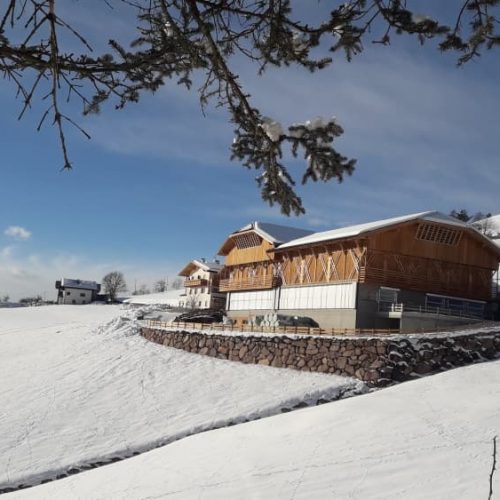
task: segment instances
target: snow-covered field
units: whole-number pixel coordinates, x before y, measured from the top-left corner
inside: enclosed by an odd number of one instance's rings
[[[25,484],[32,484],[79,466],[101,462],[108,458],[129,456],[189,434],[263,416],[279,413],[283,407],[291,407],[302,401],[313,403],[321,398],[331,399],[346,391],[362,390],[364,385],[351,379],[229,362],[170,349],[148,342],[138,335],[138,325],[121,306],[92,305],[88,306],[54,306],[0,310],[0,484],[0,489]],[[42,498],[35,489],[27,490],[28,498]],[[89,496],[76,492],[74,498],[94,498],[95,492]],[[137,490],[135,498],[144,498]]]
[[[125,304],[139,305],[167,305],[173,307],[178,307],[180,299],[182,294],[184,294],[184,289],[179,290],[172,290],[165,292],[154,293],[150,294],[138,295],[132,297],[125,300],[124,301]]]
[[[269,499],[450,500],[475,500],[488,498],[490,472],[492,465],[493,437],[500,434],[500,360],[458,369],[357,397],[192,436],[133,458],[31,489],[6,495],[6,499],[55,499],[59,500],[86,499]],[[493,478],[493,500],[500,498],[500,474],[498,470]]]

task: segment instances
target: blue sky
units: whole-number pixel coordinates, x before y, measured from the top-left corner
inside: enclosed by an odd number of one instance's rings
[[[228,160],[232,133],[225,111],[209,108],[203,118],[196,96],[173,84],[118,113],[108,106],[101,115],[79,120],[92,136],[91,142],[76,133],[69,132],[69,146],[74,168],[72,172],[60,172],[62,164],[55,131],[49,124],[37,134],[38,109],[17,122],[20,106],[7,82],[0,82],[2,173],[0,183],[0,294],[9,293],[12,298],[39,292],[49,298],[55,297],[54,281],[62,276],[100,280],[108,270],[123,270],[130,288],[168,276],[170,281],[189,259],[214,255],[228,233],[255,219],[319,230],[432,209],[448,212],[454,208],[500,213],[498,162],[500,155],[498,81],[500,74],[498,52],[484,55],[463,68],[456,68],[453,56],[441,56],[431,44],[422,49],[415,41],[398,40],[389,48],[367,44],[366,51],[349,65],[339,57],[329,69],[312,76],[300,69],[273,70],[261,78],[256,75],[256,69],[237,59],[234,66],[262,113],[288,124],[320,116],[336,116],[346,133],[338,142],[339,151],[358,160],[357,170],[344,183],[312,184],[298,188],[307,210],[306,216],[285,218],[261,201],[253,173]],[[80,17],[81,22],[98,33],[102,21]],[[301,161],[288,161],[297,179],[304,166]],[[126,31],[126,21],[117,19],[110,30]],[[4,231],[13,226],[24,228],[31,236]]]

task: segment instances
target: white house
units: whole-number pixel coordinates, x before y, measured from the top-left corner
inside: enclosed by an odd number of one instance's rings
[[[219,291],[219,275],[223,265],[216,261],[208,261],[203,258],[199,260],[192,260],[179,272],[179,276],[186,277],[184,284],[185,288],[185,296],[182,297],[179,304],[182,307],[193,309],[206,309],[210,308],[219,309],[224,308],[225,304],[225,294]]]
[[[93,302],[100,291],[101,285],[93,281],[88,281],[77,279],[62,278],[60,281],[56,281],[55,286],[58,289],[57,304],[87,304]]]

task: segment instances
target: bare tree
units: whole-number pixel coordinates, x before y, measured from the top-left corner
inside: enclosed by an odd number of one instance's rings
[[[42,297],[39,295],[31,297],[25,297],[20,299],[19,302],[20,303],[26,306],[33,306],[40,305],[43,301]]]
[[[102,280],[102,284],[104,291],[108,294],[110,302],[115,302],[118,292],[122,292],[127,290],[126,282],[122,272],[117,271],[113,271],[105,275]]]
[[[159,280],[155,282],[154,287],[154,291],[157,292],[163,292],[167,291],[167,289],[168,283],[167,285],[167,280],[163,279],[159,279]]]
[[[186,298],[185,304],[187,309],[195,309],[199,307],[199,297],[196,295],[188,295]]]
[[[331,65],[333,54],[343,53],[349,61],[362,52],[366,41],[388,46],[396,34],[417,37],[420,42],[433,38],[438,39],[440,51],[457,51],[459,65],[500,44],[498,0],[460,0],[455,3],[455,12],[450,25],[420,14],[405,0],[342,0],[328,3],[329,12],[315,22],[305,22],[292,0],[151,0],[144,2],[125,0],[104,0],[102,9],[119,8],[136,17],[127,43],[109,39],[109,52],[98,53],[78,22],[71,24],[62,14],[64,2],[53,0],[4,0],[0,7],[0,72],[12,82],[21,102],[21,118],[37,99],[45,105],[38,127],[49,120],[56,127],[62,150],[64,170],[72,168],[65,136],[66,126],[71,125],[90,137],[65,110],[65,100],[80,100],[85,114],[98,112],[105,101],[112,98],[118,109],[138,100],[143,92],[155,92],[170,79],[190,89],[195,74],[200,74],[203,82],[198,90],[202,107],[212,100],[227,109],[235,130],[230,155],[248,168],[258,170],[257,182],[266,203],[279,205],[284,214],[305,212],[302,202],[295,189],[295,181],[283,161],[284,148],[289,147],[293,156],[303,155],[306,164],[301,182],[335,179],[341,181],[354,170],[356,160],[347,158],[336,149],[334,142],[343,132],[341,125],[332,119],[311,120],[284,126],[257,109],[239,77],[230,67],[235,54],[254,65],[260,75],[269,67],[296,65],[314,72]],[[95,16],[102,15],[95,6],[89,7]],[[71,39],[76,40],[81,48],[79,53]]]
[[[183,286],[183,281],[181,278],[177,278],[172,282],[171,287],[172,289],[177,290],[182,288]]]
[[[143,285],[140,285],[139,289],[133,290],[135,291],[131,294],[134,295],[143,295],[150,294],[151,292],[145,284],[141,284]]]

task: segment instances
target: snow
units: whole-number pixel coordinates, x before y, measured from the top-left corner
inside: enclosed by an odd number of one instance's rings
[[[223,267],[223,266],[220,262],[212,261],[205,261],[193,260],[192,263],[196,265],[198,267],[206,271],[220,271]]]
[[[500,245],[500,214],[486,218],[477,221],[471,224],[481,232],[484,233],[491,238],[493,238],[493,241],[498,245]]]
[[[353,379],[224,361],[164,347],[145,340],[138,333],[139,323],[133,319],[138,310],[124,310],[121,306],[99,305],[73,306],[69,305],[0,310],[0,489],[25,484],[36,484],[45,478],[51,478],[71,468],[77,468],[113,458],[121,458],[156,447],[187,435],[278,413],[285,407],[290,408],[304,401],[313,404],[321,398],[331,400],[346,392],[365,391],[365,385]],[[27,497],[44,498],[30,489]]]
[[[287,242],[279,246],[279,248],[287,248],[327,241],[353,237],[401,223],[416,220],[422,220],[430,222],[437,222],[460,227],[466,229],[471,229],[470,226],[456,219],[435,211],[427,211],[408,215],[361,224],[338,229],[315,233],[296,239]]]
[[[412,17],[412,19],[413,23],[418,24],[424,23],[432,20],[433,19],[428,16],[415,14],[413,12]]]
[[[488,497],[489,479],[492,463],[493,437],[500,434],[500,360],[458,369],[357,397],[192,436],[133,458],[31,489],[5,495],[6,500],[33,498],[70,500],[83,498],[102,499],[142,499],[146,498],[199,499],[266,498],[304,500],[314,498],[389,500],[469,500]],[[500,490],[500,475],[497,471],[493,479],[494,499]]]
[[[256,221],[243,227],[231,235],[231,236],[239,233],[252,230],[254,231],[267,241],[276,244],[284,243],[297,238],[301,238],[307,235],[312,235],[313,231],[287,226],[286,226]]]
[[[165,305],[173,307],[177,307],[182,294],[184,294],[184,289],[177,290],[172,290],[165,292],[132,296],[132,297],[123,301],[124,304],[139,305]]]
[[[271,141],[275,142],[279,141],[280,138],[283,134],[283,128],[280,122],[278,122],[265,116],[262,120],[261,128],[262,128]]]

